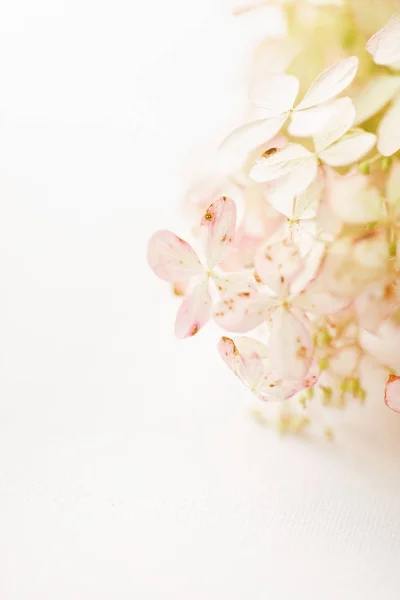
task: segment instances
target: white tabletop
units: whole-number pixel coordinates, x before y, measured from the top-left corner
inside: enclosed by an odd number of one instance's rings
[[[0,240],[1,306],[0,365],[0,596],[2,600],[243,600],[315,599],[320,600],[396,600],[400,590],[400,419],[386,409],[381,399],[345,415],[334,444],[321,440],[281,439],[249,416],[253,402],[222,363],[214,348],[218,333],[212,327],[191,340],[177,343],[172,334],[177,302],[145,265],[146,242],[152,230],[169,226],[188,238],[189,230],[176,217],[181,168],[189,151],[219,128],[231,109],[227,98],[236,64],[248,47],[247,33],[234,45],[234,26],[224,15],[224,7],[213,0],[159,0],[151,2],[126,0],[16,0],[0,5],[0,183],[1,197]]]

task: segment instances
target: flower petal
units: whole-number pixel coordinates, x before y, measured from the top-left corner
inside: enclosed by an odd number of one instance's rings
[[[390,156],[400,149],[400,97],[399,95],[383,117],[378,128],[378,140],[377,147],[380,153],[384,156]]]
[[[320,105],[299,111],[295,110],[292,114],[288,128],[290,135],[297,137],[306,137],[315,136],[323,131],[329,121],[337,110],[337,104],[341,102],[342,99],[336,99],[327,102]]]
[[[360,295],[356,300],[354,305],[359,325],[368,331],[375,332],[378,330],[382,323],[389,319],[400,307],[400,285],[395,281],[379,281],[368,286]]]
[[[372,36],[368,41],[366,45],[366,49],[373,57],[375,63],[379,65],[394,65],[400,61],[400,13],[392,16],[384,27]]]
[[[277,295],[281,295],[285,290],[288,290],[290,285],[303,266],[303,262],[298,248],[287,237],[270,240],[260,248],[255,258],[255,263],[256,271],[262,282],[270,287]]]
[[[346,299],[340,298],[328,292],[318,291],[313,292],[306,290],[292,300],[292,305],[314,315],[331,315],[341,311],[348,307],[351,303]]]
[[[228,295],[233,295],[236,293],[250,291],[255,292],[256,286],[254,279],[249,277],[248,272],[218,273],[212,272],[211,277],[215,285],[220,296],[224,297]]]
[[[355,174],[338,177],[336,177],[330,188],[329,200],[333,211],[344,223],[370,223],[378,220],[382,217],[383,202],[378,189],[369,184],[369,178],[359,174]]]
[[[400,161],[394,161],[390,171],[386,185],[386,193],[387,199],[390,205],[397,207],[397,210],[400,210]]]
[[[299,312],[284,307],[280,307],[272,312],[271,317],[271,324],[269,342],[270,358],[271,362],[279,375],[286,379],[302,379],[306,376],[311,364],[313,349],[313,345],[308,323],[305,317],[301,317]]]
[[[319,153],[320,159],[326,164],[333,167],[345,166],[353,164],[368,153],[373,147],[376,141],[376,137],[374,134],[366,132],[354,132],[346,136],[325,150]]]
[[[267,319],[272,306],[276,304],[276,300],[258,292],[255,294],[249,290],[245,290],[223,298],[216,306],[214,310],[214,319],[221,328],[227,331],[243,333],[253,330]]]
[[[266,182],[278,179],[292,172],[298,168],[302,168],[306,161],[313,155],[301,145],[290,143],[282,149],[266,157],[263,157],[256,162],[250,173],[251,178],[258,182]]]
[[[315,217],[319,203],[325,187],[325,177],[322,168],[318,168],[317,174],[315,178],[305,190],[295,198],[294,207],[291,215],[293,219],[309,219]]]
[[[272,74],[270,73],[265,76],[258,78],[250,87],[249,96],[250,102],[257,106],[277,114],[281,115],[292,109],[299,89],[299,80],[294,76],[283,74]]]
[[[301,110],[321,104],[333,98],[342,92],[353,80],[357,71],[359,62],[357,56],[352,56],[332,65],[322,72],[313,82],[302,100],[295,110]]]
[[[148,263],[157,276],[162,279],[174,283],[185,282],[192,276],[201,274],[204,270],[195,252],[188,243],[169,231],[163,230],[157,232],[150,238],[148,246]]]
[[[389,375],[386,383],[385,390],[384,400],[386,405],[390,408],[395,412],[400,413],[400,377],[395,375]]]
[[[400,345],[400,327],[393,325],[390,320],[383,323],[376,334],[365,330],[360,330],[360,344],[365,351],[377,360],[379,364],[396,372],[400,372],[400,355],[399,351]]]
[[[202,218],[201,225],[201,232],[204,244],[207,262],[208,267],[211,269],[219,263],[228,253],[234,239],[236,227],[236,204],[230,199],[224,196],[209,206]]]
[[[258,386],[263,377],[264,369],[263,361],[258,354],[259,346],[263,346],[259,341],[253,340],[255,343],[254,349],[251,338],[246,338],[248,340],[245,347],[247,351],[243,354],[239,349],[241,345],[240,343],[244,338],[236,338],[232,339],[227,337],[222,337],[218,345],[218,350],[222,358],[227,365],[234,373],[250,390],[254,391]]]
[[[287,119],[286,114],[267,119],[261,119],[242,125],[231,132],[222,142],[220,146],[221,157],[226,169],[230,172],[235,172],[242,168],[249,154],[255,149],[267,142],[277,134]]]
[[[178,311],[175,324],[175,334],[180,339],[193,336],[207,323],[210,318],[212,309],[212,302],[208,287],[209,287],[207,278],[202,283],[198,284],[189,295],[185,298]]]
[[[356,113],[354,125],[358,125],[366,121],[377,113],[387,104],[393,99],[400,89],[400,76],[388,75],[380,75],[368,81],[366,85],[353,100]]]
[[[336,108],[334,112],[324,128],[314,139],[315,152],[319,153],[326,149],[343,136],[350,128],[353,123],[355,115],[355,109],[350,98],[346,97],[338,100],[336,104]]]

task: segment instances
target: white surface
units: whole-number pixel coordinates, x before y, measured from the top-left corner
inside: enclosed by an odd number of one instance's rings
[[[213,351],[217,333],[211,329],[187,343],[175,342],[172,331],[176,302],[146,268],[146,239],[156,227],[175,227],[180,167],[189,148],[224,121],[228,78],[221,73],[236,61],[231,26],[223,20],[223,10],[212,0],[160,0],[156,2],[73,0],[15,0],[0,4],[0,183],[1,199],[0,240],[1,306],[0,371],[0,596],[2,600],[163,600],[168,599],[213,600],[360,599],[398,599],[400,583],[400,422],[380,401],[347,417],[336,445],[321,441],[281,440],[249,418],[249,399]]]

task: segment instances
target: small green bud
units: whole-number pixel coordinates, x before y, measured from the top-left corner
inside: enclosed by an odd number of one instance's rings
[[[370,164],[368,161],[364,161],[358,164],[358,170],[361,174],[368,175],[370,174]]]
[[[319,367],[320,370],[322,371],[327,369],[329,365],[329,361],[327,357],[324,357],[320,359],[318,363]]]
[[[381,168],[383,172],[385,172],[389,171],[390,168],[392,163],[392,158],[390,157],[386,157],[386,156],[382,158],[381,163]]]

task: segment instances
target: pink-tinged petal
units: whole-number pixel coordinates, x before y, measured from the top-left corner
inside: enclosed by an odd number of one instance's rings
[[[267,142],[277,134],[287,119],[287,115],[279,115],[279,116],[267,119],[260,119],[243,125],[237,128],[228,135],[223,141],[220,146],[221,157],[226,169],[230,173],[235,173],[243,168],[244,164],[250,153]]]
[[[358,67],[358,57],[352,56],[332,65],[322,72],[314,81],[300,103],[295,110],[303,110],[323,103],[335,97],[348,87],[355,77]]]
[[[305,290],[291,300],[292,305],[308,313],[320,316],[327,315],[331,315],[342,311],[349,307],[351,303],[347,298],[342,298],[335,296],[331,293],[319,290],[313,291],[311,286]]]
[[[357,365],[361,355],[360,349],[354,346],[335,350],[331,354],[329,360],[329,371],[334,375],[341,378],[352,377],[357,367]]]
[[[319,158],[326,164],[333,167],[347,166],[357,162],[363,157],[372,149],[376,142],[376,137],[374,134],[366,132],[355,132],[345,136],[339,141],[319,153]]]
[[[343,136],[350,128],[353,123],[355,116],[355,109],[350,98],[346,97],[336,101],[335,109],[333,113],[322,131],[318,135],[314,137],[314,141],[315,151],[318,153],[326,149]]]
[[[254,279],[249,276],[248,272],[218,273],[212,272],[211,277],[217,289],[219,295],[223,297],[237,293],[250,291],[255,293],[256,287]]]
[[[214,310],[214,319],[221,328],[227,331],[241,333],[245,333],[256,328],[267,319],[272,306],[274,306],[276,301],[267,296],[246,290],[224,298],[217,304]]]
[[[395,325],[389,320],[382,324],[376,334],[365,330],[361,330],[359,340],[364,351],[374,358],[379,364],[396,372],[400,372],[400,327]]]
[[[177,314],[175,325],[175,334],[180,339],[196,335],[201,328],[207,323],[211,316],[212,308],[212,302],[208,287],[208,280],[205,280],[194,288],[190,295],[185,298]]]
[[[392,16],[384,27],[371,37],[367,43],[366,46],[367,51],[372,55],[375,63],[379,65],[385,65],[389,66],[394,65],[400,61],[400,13]]]
[[[268,401],[284,401],[292,397],[299,392],[315,385],[319,378],[320,373],[318,363],[313,359],[306,375],[303,379],[296,380],[290,379],[285,379],[279,376],[272,366],[270,362],[264,361],[264,379],[257,389],[257,395],[260,399]]]
[[[269,340],[270,360],[278,374],[283,378],[288,379],[304,379],[310,367],[312,358],[313,346],[311,334],[305,317],[301,318],[294,311],[284,307],[280,307],[272,312],[270,320],[270,336]]]
[[[370,178],[360,174],[351,174],[353,175],[337,176],[330,186],[329,201],[333,211],[341,221],[345,223],[358,224],[369,223],[377,221],[381,218],[383,207],[383,200],[378,189],[370,185]]]
[[[386,405],[395,412],[400,413],[400,377],[395,375],[389,375],[387,381],[385,388],[385,392],[384,399]]]
[[[400,149],[400,96],[398,96],[381,120],[378,129],[378,140],[377,147],[379,152],[384,156],[391,156]]]
[[[258,346],[256,345],[255,349],[251,351],[251,339],[248,337],[247,350],[243,355],[238,347],[242,338],[236,338],[233,340],[227,337],[222,337],[218,345],[219,352],[222,358],[227,365],[251,391],[255,391],[263,377],[264,368],[263,361],[257,352]]]
[[[259,78],[250,86],[249,95],[250,102],[255,105],[273,113],[280,115],[292,109],[299,89],[299,80],[294,76],[283,74],[271,74],[271,73]]]
[[[374,78],[370,79],[366,85],[353,100],[354,106],[356,111],[356,115],[354,125],[358,125],[364,122],[376,114],[390,102],[400,90],[400,76],[388,75],[381,75]]]
[[[201,222],[201,232],[204,244],[208,267],[211,269],[224,259],[229,251],[234,239],[236,227],[236,205],[232,200],[224,196],[209,206],[204,215]]]
[[[261,281],[269,287],[278,295],[280,295],[289,289],[292,282],[303,266],[303,261],[300,255],[299,249],[287,238],[280,238],[269,241],[259,249],[255,258],[255,263],[256,271]]]
[[[400,308],[400,284],[395,281],[384,281],[373,283],[366,288],[355,301],[355,308],[359,325],[363,328],[375,333],[384,322],[393,316],[396,311]]]
[[[184,282],[193,276],[201,274],[204,270],[196,254],[192,248],[188,243],[169,231],[164,230],[155,233],[149,240],[147,257],[149,265],[158,277],[164,280],[174,283]]]

